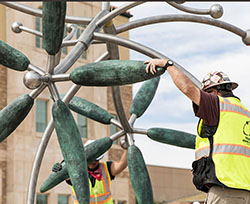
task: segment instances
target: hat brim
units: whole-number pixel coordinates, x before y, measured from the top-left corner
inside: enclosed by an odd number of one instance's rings
[[[102,155],[98,157],[97,156],[96,161],[97,161],[101,160],[104,156],[105,155]]]
[[[234,82],[230,82],[224,81],[225,82],[218,83],[212,84],[214,85],[209,86],[204,89],[201,89],[205,91],[206,90],[219,85],[224,84],[232,84],[232,90],[236,89],[238,87],[238,83]]]

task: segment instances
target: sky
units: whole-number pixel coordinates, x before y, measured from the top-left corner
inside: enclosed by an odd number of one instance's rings
[[[250,63],[250,46],[246,46],[242,41],[241,37],[221,28],[203,24],[187,22],[167,22],[144,26],[129,31],[130,39],[149,47],[163,54],[179,64],[201,81],[204,76],[211,71],[220,70],[227,74],[231,80],[236,82],[240,85],[233,93],[239,97],[245,106],[250,110],[250,95],[247,88],[250,87],[249,77],[250,75],[249,67]],[[147,129],[155,127],[167,128],[184,131],[189,133],[196,134],[196,128],[198,120],[193,114],[191,101],[178,90],[173,83],[171,77],[166,73],[161,78],[156,94],[151,104],[142,116],[136,120],[134,127],[139,128]],[[145,135],[135,135],[135,143],[140,149],[143,155],[146,164],[152,165],[191,169],[191,165],[194,159],[194,150],[176,147],[154,141],[150,139]],[[223,7],[224,13],[218,20],[229,23],[243,30],[250,29],[250,2],[197,2],[184,2],[182,5],[193,8],[209,9],[214,4],[219,4]],[[167,3],[162,1],[155,2],[147,2],[129,10],[133,16],[130,21],[147,17],[169,14],[176,14],[195,15],[178,10]],[[137,52],[130,50],[130,60],[146,60],[151,59],[146,56]],[[133,96],[138,91],[142,83],[137,83],[133,85]],[[128,2],[111,2],[111,5],[118,6]],[[198,16],[211,17],[208,15],[196,15]]]

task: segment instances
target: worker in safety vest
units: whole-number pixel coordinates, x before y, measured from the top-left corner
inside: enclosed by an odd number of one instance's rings
[[[100,162],[100,160],[105,156],[103,155],[102,155],[95,160],[88,164],[89,187],[90,191],[90,204],[113,204],[113,201],[111,193],[111,180],[112,180],[127,167],[127,150],[125,149],[120,159],[120,161],[114,161]],[[80,204],[77,200],[75,192],[71,183],[70,179],[69,178],[65,180],[70,186],[71,184],[72,192],[72,196],[74,203],[75,204]],[[61,163],[57,163],[53,166],[52,171],[55,172],[60,171],[62,168],[62,161]],[[85,146],[95,141],[93,140],[89,140],[83,145]]]
[[[179,70],[171,60],[165,59],[153,59],[144,62],[147,63],[146,72],[156,73],[156,66],[165,67],[177,88],[193,102],[193,109],[196,116],[200,118],[198,125],[198,134],[196,138],[195,156],[196,160],[192,163],[193,171],[193,182],[197,189],[207,193],[206,204],[250,204],[250,113],[242,104],[239,98],[233,95],[232,89],[237,88],[238,84],[229,80],[227,75],[222,72],[212,72],[205,76],[202,82],[201,90],[195,86],[193,82],[184,74]]]

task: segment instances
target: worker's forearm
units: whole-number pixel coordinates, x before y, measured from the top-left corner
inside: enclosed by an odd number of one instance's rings
[[[127,167],[127,150],[125,150],[120,160],[121,164],[121,165],[123,169]]]
[[[121,157],[119,162],[114,161],[111,166],[111,172],[113,176],[116,176],[117,175],[124,170],[127,166],[127,151],[126,149]]]
[[[184,94],[189,98],[195,103],[198,105],[199,105],[200,96],[200,92],[199,90],[189,78],[181,71],[176,67],[174,66],[169,66],[167,70],[177,88]]]
[[[189,87],[193,87],[194,85],[190,79],[182,72],[177,68],[175,66],[171,66],[170,68],[169,66],[167,70],[173,81],[177,88],[185,94],[187,94],[188,90]]]

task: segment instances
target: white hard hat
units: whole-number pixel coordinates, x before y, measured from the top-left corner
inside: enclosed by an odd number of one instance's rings
[[[96,140],[86,140],[88,141],[84,144],[84,148],[85,147],[90,144],[94,142]],[[104,156],[104,154],[103,154],[97,158],[96,159],[97,161],[101,160]]]

